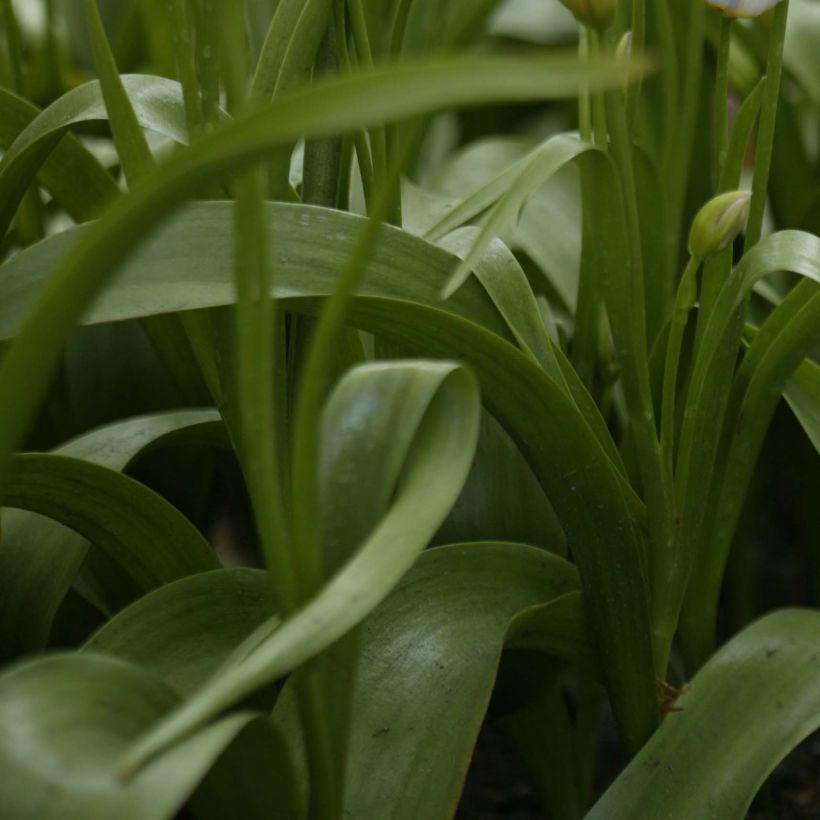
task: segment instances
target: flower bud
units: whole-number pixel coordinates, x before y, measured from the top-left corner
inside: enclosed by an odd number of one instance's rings
[[[776,5],[781,0],[706,0],[707,5],[720,9],[725,17],[738,18],[750,18],[757,17]]]
[[[721,194],[708,201],[699,211],[693,221],[689,237],[689,250],[691,255],[701,259],[717,253],[730,245],[743,229],[748,218],[751,193],[738,190]]]
[[[616,0],[560,0],[563,4],[571,11],[579,22],[592,28],[600,30],[608,28],[614,20],[616,9]]]

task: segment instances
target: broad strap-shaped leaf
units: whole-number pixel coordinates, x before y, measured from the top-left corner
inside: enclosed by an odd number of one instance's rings
[[[71,585],[88,549],[88,542],[80,535],[53,519],[20,509],[5,509],[3,513],[3,529],[0,544],[0,657],[10,658],[27,651],[38,650],[45,646],[56,610]],[[217,413],[212,410],[195,410],[140,417],[106,426],[83,435],[58,448],[54,453],[79,459],[116,471],[124,471],[135,460],[153,449],[176,444],[218,441],[224,433]]]
[[[644,735],[655,700],[641,549],[637,529],[643,517],[642,506],[607,452],[578,411],[577,404],[586,401],[585,416],[594,416],[595,406],[569,365],[555,349],[574,402],[533,361],[514,348],[510,331],[479,282],[472,276],[443,306],[440,290],[456,259],[437,247],[387,226],[379,231],[364,278],[350,311],[350,322],[399,343],[406,350],[434,356],[461,355],[478,374],[488,408],[513,436],[558,514],[580,569],[597,650],[607,675],[610,693],[624,721],[640,723]],[[228,253],[231,224],[229,203],[190,204],[135,256],[86,316],[86,321],[109,321],[141,315],[229,304],[233,298]],[[331,291],[361,223],[361,219],[316,207],[268,205],[277,274],[276,295],[286,309],[312,311]],[[0,304],[0,337],[12,335],[37,286],[82,229],[43,242],[16,257],[3,268],[10,284],[8,301]],[[613,574],[606,569],[614,560],[624,571]],[[403,276],[395,276],[395,259],[401,259]]]
[[[34,171],[40,184],[50,192],[55,199],[75,221],[82,222],[97,216],[103,205],[119,194],[119,189],[110,174],[77,138],[69,134],[59,141],[44,161],[40,160]],[[34,105],[5,89],[0,89],[0,147],[7,151],[19,136],[41,113]],[[26,176],[29,181],[32,177],[30,171]]]
[[[171,820],[216,763],[217,790],[203,793],[203,799],[226,801],[243,817],[291,820],[302,813],[284,746],[270,722],[251,712],[237,713],[223,719],[184,742],[149,765],[126,784],[117,775],[117,759],[138,734],[175,706],[179,697],[158,678],[123,661],[94,654],[76,655],[59,654],[17,665],[0,676],[0,801],[7,817],[36,820]],[[252,781],[252,792],[243,794]]]
[[[80,144],[70,135],[61,143],[67,129],[78,123],[109,119],[99,81],[95,80],[69,91],[31,119],[9,146],[0,163],[0,236],[5,232],[27,187],[41,169],[62,186],[66,183],[57,172],[58,158],[71,159],[70,168],[75,167],[79,159]],[[145,75],[122,75],[122,82],[140,125],[182,143],[188,142],[182,90],[178,83],[165,78]],[[96,215],[96,210],[76,214],[77,219]],[[88,179],[93,182],[101,178],[99,173],[91,173]],[[50,157],[52,150],[60,151],[57,161]],[[107,196],[117,190],[112,180]],[[83,169],[95,163],[90,156]],[[67,153],[64,143],[74,154]]]
[[[447,225],[458,224],[466,214],[483,204],[499,187],[503,187],[503,192],[489,211],[474,242],[445,287],[445,292],[448,296],[461,285],[476,261],[483,253],[492,239],[499,237],[515,219],[530,196],[545,184],[552,176],[576,157],[592,147],[574,136],[558,135],[550,139],[534,150],[532,155],[514,166],[515,173],[512,179],[507,179],[507,172],[489,184],[466,201],[470,206],[463,204],[443,220],[444,224],[435,226],[426,234],[432,237],[440,235]]]
[[[360,660],[355,674],[351,745],[346,790],[346,812],[352,817],[428,818],[434,820],[453,817],[475,741],[488,704],[509,623],[520,611],[576,589],[577,577],[573,567],[560,558],[520,544],[478,543],[435,548],[426,552],[406,578],[362,626]]]
[[[451,363],[416,363],[363,365],[344,377],[328,401],[326,416],[336,419],[335,433],[344,441],[346,425],[354,425],[378,395],[372,388],[382,383],[382,373],[389,381],[403,375],[406,387],[426,396],[427,410],[419,417],[419,400],[408,403],[409,421],[415,428],[391,505],[356,552],[310,601],[280,625],[278,619],[264,625],[245,642],[221,671],[135,745],[124,762],[124,771],[132,771],[245,696],[289,672],[337,641],[359,623],[390,591],[410,567],[438,529],[462,487],[474,453],[478,430],[480,405],[475,381],[468,371]],[[399,404],[395,423],[400,430],[403,421]],[[349,389],[358,382],[359,390]]]
[[[219,668],[241,642],[265,621],[273,617],[275,610],[270,580],[263,570],[232,568],[193,575],[165,585],[147,594],[117,614],[95,633],[83,647],[83,651],[113,655],[152,672],[181,695],[189,695]]]
[[[11,477],[4,500],[7,505],[36,512],[54,519],[74,530],[101,548],[130,575],[140,587],[147,590],[176,578],[219,567],[219,562],[213,550],[194,526],[168,502],[144,485],[115,471],[84,461],[59,455],[39,454],[15,455]]]
[[[719,296],[702,341],[703,349],[697,354],[687,406],[688,415],[681,436],[699,436],[694,453],[683,452],[692,438],[682,439],[681,458],[692,479],[680,486],[686,505],[684,515],[702,515],[709,538],[695,541],[697,518],[685,526],[691,542],[684,541],[683,559],[694,562],[693,574],[687,590],[683,619],[685,647],[692,663],[702,662],[711,653],[721,580],[742,505],[760,447],[787,380],[820,337],[820,238],[799,231],[783,231],[764,238],[737,266]],[[730,393],[719,379],[725,367],[730,373],[734,363],[731,355],[739,343],[744,309],[737,303],[747,297],[756,281],[781,269],[792,271],[805,278],[782,300],[762,326],[734,376]],[[708,504],[703,511],[692,511],[698,502],[704,504],[711,487],[719,494],[717,503]],[[708,419],[705,414],[710,408],[715,415]],[[715,419],[725,419],[724,424],[715,424]]]
[[[590,812],[588,820],[690,820],[694,818],[741,819],[769,773],[802,740],[820,726],[820,612],[787,609],[767,615],[733,638],[705,665],[676,704],[683,710],[669,715],[648,743]]]
[[[807,359],[797,369],[787,384],[783,394],[785,398],[816,450],[820,453],[820,366],[813,361]]]

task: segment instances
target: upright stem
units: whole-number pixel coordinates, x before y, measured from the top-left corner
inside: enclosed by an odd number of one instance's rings
[[[689,3],[690,15],[684,46],[682,103],[679,108],[678,123],[664,170],[664,177],[669,180],[670,216],[670,225],[673,235],[673,247],[677,249],[680,239],[681,224],[685,202],[688,174],[695,130],[697,126],[696,120],[701,83],[704,33],[704,26],[706,7],[702,2]]]
[[[677,293],[674,311],[672,316],[667,346],[662,395],[661,450],[667,475],[673,476],[676,392],[679,363],[683,337],[688,320],[689,313],[695,304],[697,296],[697,285],[696,276],[700,263],[699,258],[691,257],[681,278]]]
[[[631,50],[633,54],[642,54],[645,48],[646,30],[646,11],[645,0],[632,0],[632,18],[631,22],[632,40]],[[627,90],[626,109],[627,124],[631,127],[634,121],[641,90],[641,77],[634,81]]]
[[[788,11],[788,0],[781,0],[775,11],[774,22],[770,34],[766,76],[757,135],[752,192],[744,252],[749,250],[760,240],[768,186],[783,60],[783,52]]]
[[[604,92],[597,90],[592,93],[592,123],[595,145],[604,150],[608,150],[608,131]],[[601,54],[600,35],[596,30],[589,28],[587,32],[587,39],[589,51],[589,56],[593,61],[599,59]]]
[[[728,80],[728,71],[732,25],[732,19],[722,16],[721,20],[716,69],[716,77],[713,103],[715,135],[713,163],[713,178],[717,193],[726,163],[729,143],[728,106],[729,85]]]
[[[579,126],[579,132],[582,139],[588,142],[592,142],[591,105],[591,100],[589,87],[588,83],[582,83],[579,90],[579,108],[578,112]],[[587,61],[590,53],[588,31],[586,27],[579,24],[578,29],[578,53],[579,61],[583,63]]]
[[[608,92],[606,96],[607,116],[612,154],[621,180],[630,259],[629,293],[632,304],[628,326],[620,332],[627,332],[629,354],[622,362],[622,380],[629,410],[630,427],[634,439],[646,504],[651,538],[650,568],[654,587],[662,587],[662,579],[671,555],[674,542],[672,488],[671,479],[664,470],[655,420],[650,381],[646,333],[644,271],[642,260],[637,192],[632,156],[632,145],[626,123],[624,96],[621,92]],[[663,678],[668,656],[667,635],[656,637],[656,673]],[[663,595],[652,597],[653,610],[658,609]]]

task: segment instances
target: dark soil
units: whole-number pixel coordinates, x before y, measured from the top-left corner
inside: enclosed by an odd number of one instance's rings
[[[455,820],[550,820],[541,807],[538,796],[528,777],[526,769],[508,738],[497,726],[489,723],[482,728]],[[778,767],[755,800],[748,816],[749,820],[820,820],[820,731],[803,743]],[[620,766],[618,749],[604,742],[599,763],[599,770],[611,773],[599,781],[609,780]],[[595,787],[598,794],[606,788],[607,782],[598,782]]]

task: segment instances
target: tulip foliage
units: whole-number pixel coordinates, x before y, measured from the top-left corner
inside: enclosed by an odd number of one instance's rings
[[[61,3],[0,0],[0,804],[4,818],[175,818],[453,818],[482,725],[502,726],[549,818],[743,818],[772,772],[820,723],[820,525],[815,504],[820,483],[820,86],[820,18],[809,0],[702,4],[636,0],[306,0],[71,0]]]

